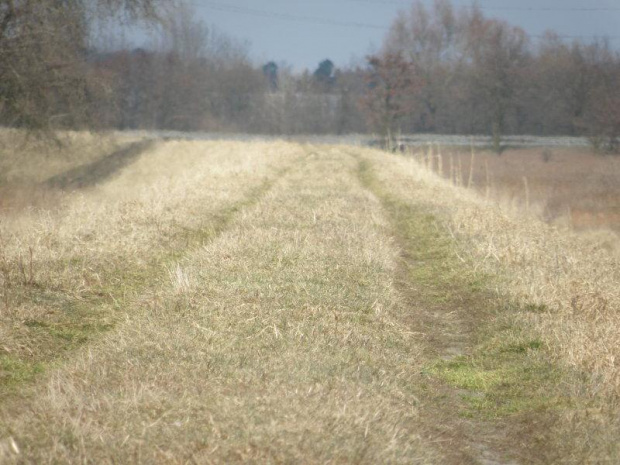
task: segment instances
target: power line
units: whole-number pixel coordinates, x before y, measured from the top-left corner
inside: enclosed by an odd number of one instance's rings
[[[620,8],[603,8],[585,7],[563,8],[539,7],[480,7],[484,10],[495,11],[509,11],[532,12],[601,12],[620,12]]]
[[[301,15],[296,15],[236,6],[207,1],[205,2],[192,2],[191,4],[200,8],[206,8],[218,11],[228,12],[260,17],[284,20],[298,22],[313,23],[323,25],[380,30],[386,31],[390,28],[383,26],[372,24],[357,22],[347,22],[323,18]]]
[[[590,40],[594,39],[605,40],[619,40],[620,36],[614,35],[563,35],[555,34],[551,37],[555,37],[562,40]],[[549,37],[549,36],[538,34],[527,34],[526,32],[526,36],[533,39],[545,39]]]
[[[620,12],[620,7],[500,7],[475,5],[481,10],[490,11],[509,11],[532,12],[613,12]],[[346,0],[348,1],[358,3],[374,4],[393,5],[410,5],[412,2],[405,0]],[[467,5],[460,5],[463,6],[472,6],[472,4]]]
[[[294,22],[315,24],[340,27],[345,27],[389,31],[389,27],[372,24],[357,22],[346,22],[324,18],[302,15],[297,15],[231,5],[208,1],[199,2],[195,1],[190,3],[199,8],[205,8],[230,13]],[[620,36],[614,35],[565,35],[557,34],[556,37],[562,40],[577,40],[598,39],[619,40]],[[348,0],[356,2],[393,4],[399,0]],[[532,39],[543,39],[547,36],[536,34],[525,34]],[[620,8],[613,11],[620,11]]]

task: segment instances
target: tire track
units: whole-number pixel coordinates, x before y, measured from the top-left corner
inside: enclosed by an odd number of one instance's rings
[[[77,350],[97,340],[114,329],[129,307],[148,291],[153,282],[161,280],[178,262],[214,240],[230,228],[237,218],[264,198],[277,182],[284,178],[291,169],[309,155],[304,153],[254,186],[249,186],[242,199],[212,212],[208,208],[203,212],[205,216],[198,228],[185,228],[180,225],[160,243],[160,248],[150,253],[142,266],[133,263],[120,261],[108,269],[88,269],[89,274],[98,277],[87,292],[77,296],[69,289],[47,289],[46,285],[36,282],[26,283],[23,290],[14,287],[8,290],[21,293],[20,298],[26,301],[43,300],[45,312],[63,315],[52,323],[33,319],[26,321],[27,333],[21,338],[35,346],[41,342],[49,345],[46,350],[35,353],[31,351],[23,355],[5,352],[0,345],[0,405],[12,403],[26,392],[26,387],[34,384],[44,376],[47,368],[72,358]],[[58,177],[58,186],[75,186],[73,180],[82,177],[73,175]],[[141,143],[131,149],[137,156],[154,143],[149,141],[145,146]],[[97,183],[104,179],[97,175]]]
[[[362,185],[379,199],[392,226],[393,236],[401,251],[394,281],[404,303],[404,311],[399,320],[422,337],[428,367],[432,366],[439,360],[448,362],[469,356],[477,342],[479,331],[493,314],[495,300],[485,292],[472,289],[462,264],[455,263],[451,240],[442,233],[437,219],[425,207],[410,205],[389,194],[374,176],[372,163],[355,153],[358,163],[358,176]],[[420,392],[421,404],[421,418],[428,432],[427,441],[440,444],[446,464],[481,464],[486,465],[515,464],[528,438],[522,438],[517,444],[510,435],[514,432],[505,421],[488,422],[478,418],[468,418],[459,413],[467,410],[462,397],[479,393],[449,385],[426,369],[421,375],[420,384],[426,387]]]

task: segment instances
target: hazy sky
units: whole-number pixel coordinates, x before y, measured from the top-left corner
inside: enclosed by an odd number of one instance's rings
[[[396,0],[189,0],[205,23],[216,26],[219,30],[235,37],[249,41],[252,56],[256,62],[285,61],[298,70],[304,68],[314,69],[321,60],[329,58],[338,65],[348,65],[354,57],[361,59],[370,51],[379,47],[388,27],[396,16],[411,5],[412,1]],[[573,36],[595,36],[607,35],[616,37],[612,44],[620,47],[620,0],[479,0],[479,4],[487,16],[502,18],[522,27],[532,35],[540,34],[550,28],[562,35]],[[455,0],[452,4],[466,6],[472,3],[467,0]]]

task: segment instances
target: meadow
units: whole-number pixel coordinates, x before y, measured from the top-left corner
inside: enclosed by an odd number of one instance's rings
[[[505,207],[529,212],[552,224],[566,226],[578,231],[607,230],[620,233],[620,157],[594,153],[591,149],[580,147],[509,148],[499,156],[491,151],[476,148],[472,157],[472,148],[435,146],[431,150],[413,151],[413,156],[430,169],[444,177],[452,180],[454,184],[475,189],[483,196],[495,199]]]
[[[497,162],[477,153],[473,171],[453,154],[440,157],[397,155],[366,148],[277,142],[167,141],[148,143],[132,138],[71,134],[56,150],[3,134],[0,223],[0,463],[594,463],[618,461],[620,379],[619,258],[600,240],[561,225],[557,217],[539,218],[534,208],[551,197],[581,199],[587,192],[597,208],[616,208],[598,195],[599,179],[571,194],[559,171],[579,173],[559,160],[546,181],[550,190],[538,193],[545,180],[540,167],[558,161],[508,154]],[[505,163],[528,165],[510,179],[528,178],[528,196],[515,202],[500,201],[500,179],[510,171]],[[612,171],[602,164],[594,172],[601,179]],[[432,172],[452,173],[451,182]]]

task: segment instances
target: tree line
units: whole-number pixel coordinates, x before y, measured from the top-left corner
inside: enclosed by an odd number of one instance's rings
[[[108,98],[111,89],[104,83],[94,79],[92,66],[89,59],[94,50],[92,44],[92,29],[95,22],[110,19],[118,21],[154,21],[162,7],[163,0],[0,0],[0,124],[8,126],[35,129],[45,129],[59,127],[79,127],[91,125],[96,118],[95,104]]]
[[[418,1],[393,22],[380,51],[356,66],[339,67],[326,58],[315,70],[298,73],[275,61],[259,64],[252,61],[247,45],[202,24],[188,4],[150,0],[0,0],[0,125],[45,130],[61,128],[159,129],[280,134],[337,134],[375,132],[390,137],[398,133],[492,134],[498,151],[503,134],[564,135],[587,135],[601,150],[617,150],[620,131],[620,55],[604,40],[568,42],[552,32],[534,41],[523,30],[504,21],[486,17],[477,6],[456,9],[449,0],[436,0],[430,8]],[[147,47],[108,46],[97,35],[97,26],[104,22],[150,24],[152,39]]]
[[[476,5],[458,10],[447,0],[436,0],[430,9],[419,1],[394,22],[385,40],[381,55],[370,61],[373,75],[390,75],[393,82],[399,73],[409,74],[408,83],[392,86],[391,92],[399,95],[392,104],[408,109],[397,120],[397,128],[405,132],[492,134],[497,151],[503,134],[562,135],[586,135],[602,150],[617,150],[620,133],[620,54],[604,39],[587,42],[576,40],[569,43],[551,30],[534,41],[520,28],[500,20],[486,17]],[[371,83],[381,89],[386,87],[385,78],[371,79]],[[403,113],[400,107],[390,113]]]

